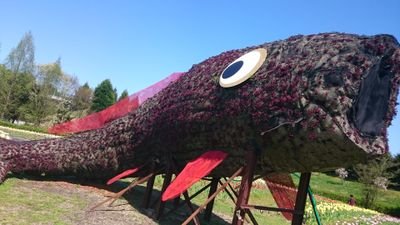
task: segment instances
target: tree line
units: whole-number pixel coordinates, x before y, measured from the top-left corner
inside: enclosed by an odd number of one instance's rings
[[[366,208],[374,209],[374,203],[381,193],[383,191],[387,190],[388,188],[400,191],[400,154],[392,156],[389,152],[379,157],[373,158],[364,163],[356,164],[349,168],[340,168],[335,170],[336,175],[341,178],[343,182],[347,179],[352,180],[356,180],[362,184],[362,194],[361,205]],[[332,174],[332,172],[328,172],[328,174]]]
[[[80,85],[77,77],[66,73],[62,69],[60,58],[51,63],[43,64],[35,64],[35,50],[32,32],[27,32],[21,39],[16,47],[12,49],[2,64],[0,64],[0,119],[14,123],[20,121],[31,123],[37,126],[42,125],[49,125],[66,121],[77,117],[81,117],[89,113],[100,111],[121,99],[129,95],[125,89],[118,98],[117,90],[113,86],[109,79],[104,80],[93,90],[87,83]]]

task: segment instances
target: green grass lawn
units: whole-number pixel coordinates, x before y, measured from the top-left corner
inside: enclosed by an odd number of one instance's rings
[[[358,205],[361,205],[363,196],[362,189],[362,184],[354,181],[343,181],[336,177],[329,176],[325,174],[321,173],[313,173],[310,184],[312,189],[315,194],[346,203],[349,198],[350,194],[355,195]],[[373,209],[377,211],[395,216],[400,218],[400,192],[392,190],[379,190],[378,196],[374,205]],[[296,184],[298,181],[297,176],[292,176]]]
[[[71,211],[83,210],[84,202],[79,197],[75,196],[65,197],[55,193],[51,193],[35,188],[20,185],[24,182],[16,178],[10,178],[5,183],[0,185],[0,224],[13,224],[17,225],[28,224],[56,224],[60,225],[67,224],[64,216]]]

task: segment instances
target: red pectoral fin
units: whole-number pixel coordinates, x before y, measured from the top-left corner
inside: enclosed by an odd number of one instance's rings
[[[166,201],[174,198],[180,195],[195,183],[205,176],[206,176],[226,158],[227,153],[220,151],[208,151],[200,156],[194,160],[188,163],[182,171],[168,187],[162,196],[162,201]]]
[[[291,177],[289,173],[271,173],[264,178],[271,193],[278,207],[281,208],[293,209],[295,204],[296,196],[296,188]],[[292,213],[282,212],[282,215],[288,220],[292,220]]]
[[[107,183],[107,185],[110,185],[115,182],[123,178],[133,174],[137,172],[139,169],[139,167],[135,167],[137,168],[130,169],[125,171],[110,179]]]

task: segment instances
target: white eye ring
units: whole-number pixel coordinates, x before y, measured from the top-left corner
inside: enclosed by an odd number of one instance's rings
[[[267,50],[263,48],[258,48],[241,56],[226,67],[220,76],[219,83],[221,87],[227,88],[236,86],[242,83],[251,77],[261,66],[264,62],[267,56]]]

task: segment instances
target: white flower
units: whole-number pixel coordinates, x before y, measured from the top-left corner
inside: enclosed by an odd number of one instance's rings
[[[348,177],[348,171],[344,168],[339,168],[335,170],[335,173],[342,179],[344,179]]]
[[[387,190],[387,188],[389,184],[389,180],[387,178],[383,177],[378,177],[374,179],[374,185],[376,185],[376,186],[385,190]]]

